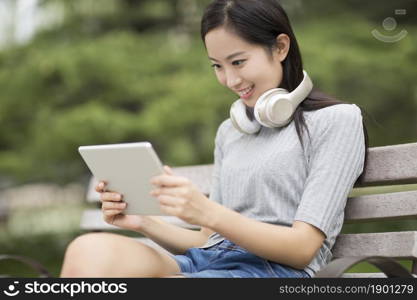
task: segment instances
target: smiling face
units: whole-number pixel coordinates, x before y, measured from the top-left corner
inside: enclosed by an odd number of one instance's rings
[[[236,34],[221,27],[219,27],[208,32],[205,38],[205,43],[208,55],[213,64],[217,78],[220,83],[233,91],[242,99],[246,106],[254,107],[258,98],[267,90],[278,87],[282,80],[283,72],[281,63],[285,58],[288,52],[289,44],[289,39],[287,35],[282,34],[277,37],[277,49],[270,55],[265,48],[259,45],[254,45],[247,42],[242,39]]]

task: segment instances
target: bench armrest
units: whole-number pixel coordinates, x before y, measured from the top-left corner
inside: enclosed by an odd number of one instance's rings
[[[367,262],[375,266],[379,269],[389,278],[394,278],[398,277],[405,278],[414,278],[412,274],[405,268],[395,260],[389,257],[377,256],[371,256],[367,257],[345,257],[334,260],[318,272],[316,273],[315,278],[337,278],[342,276],[348,269],[357,264],[361,262]]]

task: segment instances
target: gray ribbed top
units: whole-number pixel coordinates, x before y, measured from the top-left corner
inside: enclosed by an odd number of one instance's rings
[[[310,139],[304,130],[304,152],[299,141],[293,121],[285,128],[272,128],[262,127],[259,133],[252,135],[243,134],[234,128],[229,118],[219,126],[215,139],[214,168],[210,199],[253,219],[263,222],[280,225],[289,226],[296,220],[311,224],[318,228],[326,235],[326,239],[316,256],[305,270],[312,276],[332,258],[331,249],[342,227],[344,218],[344,209],[348,195],[363,169],[365,149],[361,110],[353,104],[340,104],[313,111],[303,113],[312,139]],[[203,248],[213,245],[225,239],[216,233],[210,236]]]

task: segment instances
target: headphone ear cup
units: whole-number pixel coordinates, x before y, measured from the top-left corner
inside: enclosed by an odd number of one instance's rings
[[[272,99],[276,99],[280,95],[285,95],[289,94],[288,90],[281,88],[275,88],[267,91],[262,94],[259,98],[255,105],[254,114],[257,121],[263,126],[271,128],[278,126],[271,120],[270,111]]]
[[[245,134],[252,134],[256,133],[260,130],[261,126],[255,118],[252,122],[247,116],[246,113],[246,108],[243,102],[239,99],[238,98],[232,105],[230,109],[230,118],[234,127],[241,132]]]
[[[291,120],[296,108],[294,106],[292,101],[284,97],[283,97],[274,102],[270,107],[268,116],[274,121],[275,127],[281,127],[287,125]]]

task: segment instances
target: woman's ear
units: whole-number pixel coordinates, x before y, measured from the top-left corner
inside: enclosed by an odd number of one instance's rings
[[[277,36],[276,41],[276,51],[275,53],[280,62],[284,61],[288,54],[290,46],[290,39],[288,35],[286,34],[281,34]]]

